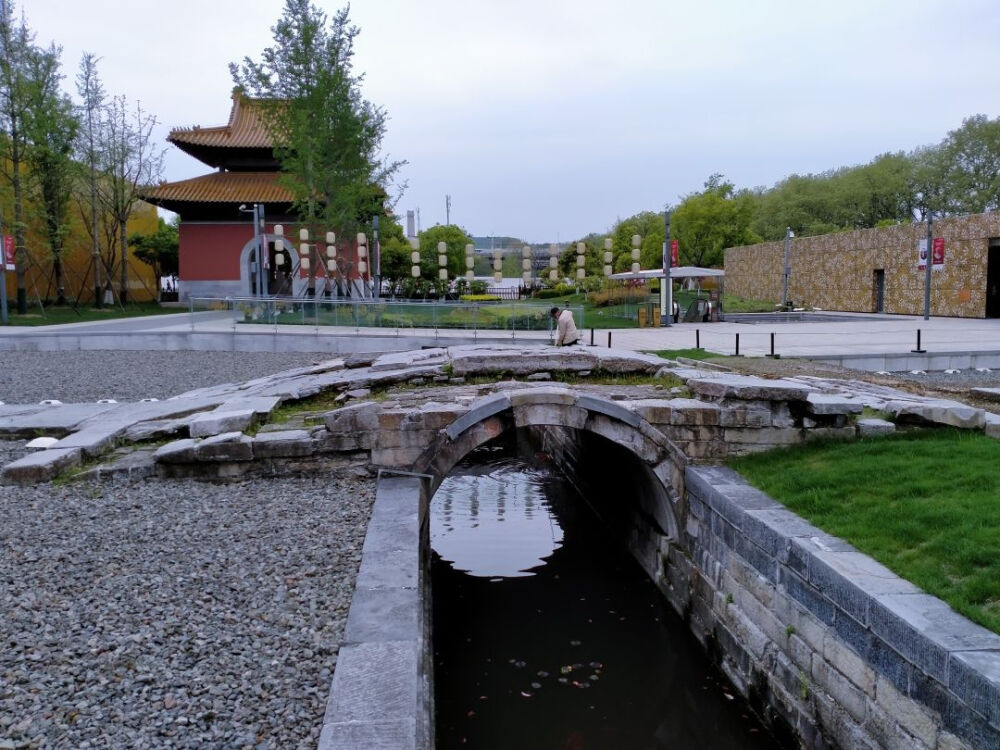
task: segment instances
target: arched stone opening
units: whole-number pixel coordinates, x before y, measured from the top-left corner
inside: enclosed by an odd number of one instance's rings
[[[303,296],[305,287],[305,280],[301,279],[296,271],[295,262],[297,257],[295,248],[286,237],[271,233],[261,236],[270,256],[281,253],[285,256],[285,262],[277,273],[287,273],[287,284],[270,284],[276,288],[266,290],[266,295],[277,294],[295,296]],[[250,296],[257,296],[256,275],[252,268],[257,256],[257,239],[251,239],[245,244],[240,253],[239,267],[240,271],[240,285],[241,293]],[[274,250],[270,250],[273,244]]]

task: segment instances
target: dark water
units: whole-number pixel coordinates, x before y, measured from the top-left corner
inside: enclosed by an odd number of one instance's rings
[[[431,504],[437,747],[485,750],[657,750],[667,748],[770,748],[776,745],[704,657],[698,644],[625,549],[615,544],[587,506],[542,457],[516,458],[502,448],[491,448],[459,466],[438,490]]]

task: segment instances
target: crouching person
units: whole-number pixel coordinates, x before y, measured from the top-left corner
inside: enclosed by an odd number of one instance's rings
[[[575,324],[572,312],[568,309],[561,310],[557,307],[553,307],[550,311],[551,316],[556,322],[557,328],[555,342],[555,346],[569,346],[578,343],[580,336],[579,332]]]

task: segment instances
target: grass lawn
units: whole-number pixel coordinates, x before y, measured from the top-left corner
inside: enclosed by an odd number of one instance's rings
[[[157,302],[149,302],[129,304],[123,309],[116,305],[106,306],[99,309],[82,305],[75,309],[71,306],[45,306],[42,311],[37,304],[29,305],[27,314],[22,315],[16,314],[16,307],[10,305],[9,299],[9,324],[15,326],[41,326],[71,323],[99,321],[120,318],[167,314],[185,313],[188,309],[181,307],[161,307]]]
[[[708,352],[702,348],[688,348],[686,349],[653,350],[647,353],[667,359],[673,360],[680,357],[696,360],[702,360],[723,359],[728,356],[712,352]]]
[[[728,463],[753,484],[827,532],[845,540],[974,621],[1000,634],[1000,441],[972,432],[947,429],[928,429],[889,437],[842,443],[819,442],[783,450],[738,458]]]

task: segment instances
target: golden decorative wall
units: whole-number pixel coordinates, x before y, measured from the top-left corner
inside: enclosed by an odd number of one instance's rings
[[[789,256],[788,298],[798,307],[814,307],[829,310],[864,312],[875,312],[875,270],[884,270],[884,312],[916,315],[923,314],[925,273],[917,268],[917,242],[926,236],[926,223],[921,223],[792,239]],[[931,315],[985,318],[987,258],[990,238],[1000,238],[1000,211],[984,214],[948,218],[933,223],[934,237],[945,239],[945,269],[932,272]],[[725,254],[725,285],[727,293],[748,299],[781,301],[785,241],[726,249]]]

